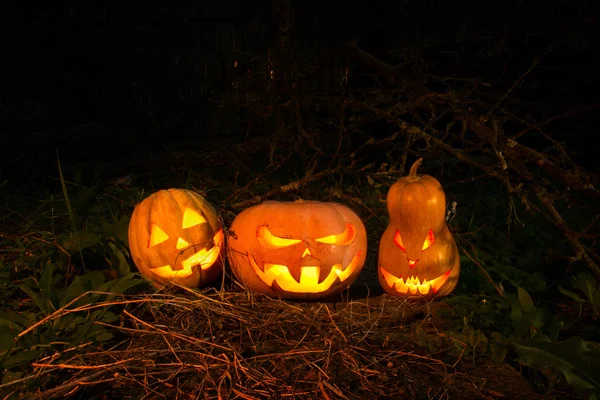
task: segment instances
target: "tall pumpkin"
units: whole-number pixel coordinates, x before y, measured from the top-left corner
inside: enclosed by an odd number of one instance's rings
[[[387,294],[398,297],[408,297],[417,296],[428,300],[451,293],[457,284],[460,271],[460,262],[458,250],[453,237],[447,226],[445,218],[446,210],[446,200],[443,188],[436,179],[428,175],[418,175],[417,170],[422,161],[421,157],[412,166],[408,176],[402,178],[392,185],[387,195],[387,205],[390,223],[380,239],[378,262],[378,276],[380,284]]]
[[[224,237],[222,223],[216,211],[204,197],[190,190],[178,189],[166,189],[152,194],[137,205],[134,210],[129,225],[128,238],[131,255],[139,271],[155,283],[163,284],[172,281],[191,288],[195,288],[214,280],[222,271],[221,253]]]
[[[367,247],[366,230],[360,218],[350,208],[338,203],[300,200],[296,202],[267,201],[244,210],[233,221],[228,239],[228,257],[232,271],[239,281],[252,291],[286,299],[314,299],[340,292],[348,287],[358,276],[365,262]]]

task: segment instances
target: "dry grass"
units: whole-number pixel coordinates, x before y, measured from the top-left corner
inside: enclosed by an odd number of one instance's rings
[[[118,300],[73,308],[66,306],[30,328],[23,335],[68,313],[83,313],[99,308],[122,308],[121,323],[110,328],[121,333],[123,339],[117,347],[101,348],[89,344],[67,349],[33,363],[34,373],[9,385],[13,386],[27,379],[36,379],[43,383],[36,394],[28,394],[26,398],[49,399],[75,395],[80,398],[108,398],[183,399],[216,398],[220,399],[307,398],[337,399],[384,398],[455,398],[460,394],[461,398],[522,398],[523,387],[518,394],[512,393],[508,379],[500,379],[500,392],[485,373],[497,377],[508,370],[492,373],[490,368],[500,368],[487,360],[478,360],[476,369],[469,366],[474,360],[462,360],[464,344],[438,330],[434,313],[446,304],[438,302],[427,304],[403,301],[385,296],[337,303],[292,303],[244,292],[185,291],[126,296]],[[427,334],[426,344],[415,337],[415,325],[421,326]],[[526,389],[528,398],[535,398],[535,394]]]

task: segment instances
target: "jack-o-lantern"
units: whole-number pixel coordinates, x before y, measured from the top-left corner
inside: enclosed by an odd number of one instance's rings
[[[215,279],[222,272],[221,251],[224,239],[222,224],[215,210],[206,199],[193,191],[181,189],[169,189],[159,191],[146,198],[135,207],[129,225],[128,237],[131,255],[138,269],[154,283],[164,284],[171,281],[192,288],[196,288]]]
[[[445,218],[446,204],[445,194],[441,185],[436,179],[428,175],[417,175],[417,170],[422,161],[422,157],[413,164],[408,175],[392,185],[387,195],[387,205],[389,216],[389,223],[380,240],[378,263],[378,276],[380,284],[387,294],[398,297],[420,297],[428,300],[449,294],[457,285],[460,269],[459,253],[453,237],[447,226]]]
[[[314,299],[340,292],[349,287],[358,276],[365,262],[367,249],[367,238],[365,228],[360,218],[350,208],[338,203],[299,200],[295,202],[267,201],[244,210],[233,221],[228,239],[228,257],[232,271],[239,281],[252,291],[286,299]]]

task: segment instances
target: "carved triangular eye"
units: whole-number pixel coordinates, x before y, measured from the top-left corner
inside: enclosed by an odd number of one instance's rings
[[[200,214],[196,211],[189,208],[187,208],[184,212],[182,226],[183,230],[184,229],[205,223],[207,222],[205,218]]]
[[[169,239],[169,237],[159,226],[154,223],[152,223],[150,236],[149,240],[148,245],[149,248],[161,243],[164,242]]]
[[[399,229],[397,229],[395,235],[394,239],[394,243],[405,253],[406,253],[406,250],[403,244]]]
[[[351,244],[354,240],[356,235],[353,223],[346,223],[345,229],[342,233],[334,235],[330,235],[325,237],[314,239],[318,242],[326,244],[330,244],[346,246]]]
[[[435,238],[432,229],[430,229],[425,240],[421,251],[423,251],[430,247],[435,241]]]
[[[265,247],[270,249],[286,247],[296,244],[301,242],[303,240],[295,239],[283,238],[272,235],[267,225],[259,225],[256,232],[257,239],[261,245]]]

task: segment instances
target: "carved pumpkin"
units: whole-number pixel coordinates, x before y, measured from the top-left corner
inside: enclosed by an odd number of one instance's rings
[[[234,220],[230,229],[231,233],[228,239],[228,256],[233,273],[248,289],[275,297],[290,299],[313,299],[340,292],[349,287],[359,274],[365,262],[367,247],[366,230],[360,218],[350,208],[338,203],[299,200],[295,202],[268,201],[244,210]]]
[[[172,281],[194,289],[215,279],[223,271],[220,256],[224,238],[222,223],[215,210],[206,199],[193,191],[180,189],[160,190],[146,198],[135,207],[129,225],[129,244],[131,255],[138,269],[153,282],[162,284]]]
[[[455,242],[445,220],[446,202],[445,194],[439,182],[433,177],[426,175],[417,175],[417,170],[422,161],[422,157],[413,164],[408,175],[392,185],[387,195],[387,205],[389,216],[389,223],[380,240],[378,263],[378,277],[381,285],[387,294],[398,297],[418,296],[428,300],[449,294],[457,285],[460,269],[459,253]]]

